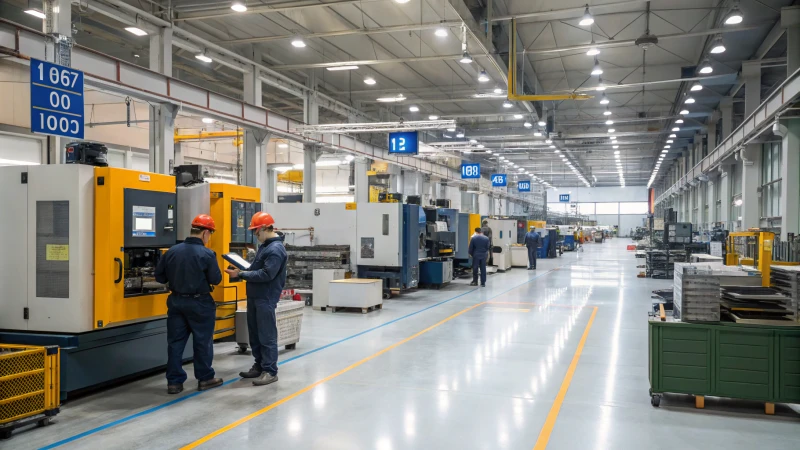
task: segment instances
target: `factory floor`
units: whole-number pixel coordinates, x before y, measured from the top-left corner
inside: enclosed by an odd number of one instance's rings
[[[281,352],[280,382],[266,387],[255,387],[235,374],[253,364],[250,356],[237,354],[233,343],[217,343],[214,366],[227,385],[197,394],[191,381],[181,395],[168,397],[163,373],[66,403],[52,426],[25,431],[0,444],[3,449],[32,448],[172,448],[200,446],[206,448],[339,449],[656,449],[789,449],[798,447],[800,414],[780,405],[775,416],[765,416],[762,405],[707,398],[705,410],[695,410],[692,398],[667,395],[658,409],[651,406],[648,391],[647,315],[651,290],[671,286],[671,281],[635,278],[643,261],[625,249],[630,240],[623,238],[585,245],[585,251],[566,253],[557,259],[539,260],[537,272],[518,268],[488,277],[487,288],[472,288],[462,279],[440,290],[418,290],[385,302],[384,309],[367,314],[319,312],[306,307],[301,340],[295,350]]]

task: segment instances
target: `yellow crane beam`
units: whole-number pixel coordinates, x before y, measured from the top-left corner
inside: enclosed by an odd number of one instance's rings
[[[228,138],[233,138],[240,140],[244,135],[242,130],[222,131],[203,131],[198,133],[188,134],[178,134],[176,129],[174,136],[174,142],[177,143],[185,141],[189,141],[209,139]]]
[[[508,101],[542,101],[565,100],[587,100],[593,98],[593,96],[575,93],[561,94],[522,95],[517,94],[517,82],[516,73],[517,65],[516,24],[516,19],[512,19],[510,37],[510,45],[508,69]]]

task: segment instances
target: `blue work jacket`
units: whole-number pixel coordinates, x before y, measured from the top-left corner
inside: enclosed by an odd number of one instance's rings
[[[279,301],[281,292],[284,288],[286,280],[286,267],[288,258],[286,250],[283,244],[283,237],[279,236],[267,240],[259,246],[258,250],[249,270],[240,272],[240,277],[246,281],[246,289],[247,297],[251,299],[268,300],[272,302]]]
[[[541,238],[540,233],[533,231],[534,232],[529,231],[525,236],[524,240],[526,247],[531,248],[538,248]]]
[[[472,257],[476,259],[480,259],[487,258],[490,250],[490,241],[488,237],[484,235],[480,235],[476,234],[471,238],[468,251],[468,254]]]
[[[215,253],[206,247],[201,239],[196,237],[187,237],[184,242],[174,245],[160,258],[156,267],[155,276],[157,282],[168,285],[173,294],[190,296],[197,295],[205,295],[210,293],[212,285],[217,285],[222,281],[222,277]]]

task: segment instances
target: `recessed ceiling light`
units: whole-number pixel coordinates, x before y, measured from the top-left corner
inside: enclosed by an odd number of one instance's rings
[[[374,85],[376,84],[376,80],[372,77],[365,77],[364,79],[364,83],[368,85]]]
[[[135,27],[126,27],[125,30],[137,36],[144,36],[148,34],[147,32],[139,28]]]

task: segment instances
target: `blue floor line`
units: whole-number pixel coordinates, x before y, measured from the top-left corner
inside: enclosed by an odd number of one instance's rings
[[[46,450],[56,448],[74,441],[152,413],[197,396],[209,391],[197,391],[192,393],[162,404],[122,418],[101,426],[91,429],[40,448],[39,450]],[[429,306],[412,313],[406,315],[323,346],[314,349],[290,358],[278,362],[279,366],[350,340],[376,330],[442,305],[479,290],[476,288],[435,304]],[[551,269],[492,297],[490,300],[498,297],[549,273],[554,270]],[[234,378],[223,383],[222,386],[230,384],[241,380],[241,378]]]

